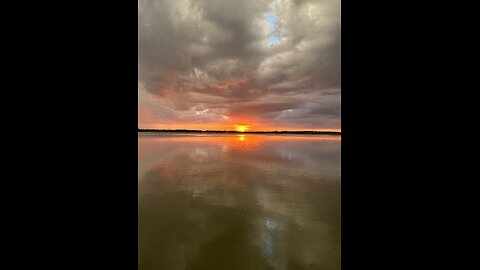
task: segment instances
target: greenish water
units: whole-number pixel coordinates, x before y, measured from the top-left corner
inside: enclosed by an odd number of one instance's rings
[[[143,133],[138,135],[139,189],[138,222],[139,270],[162,269],[168,270],[185,269],[225,270],[290,269],[340,269],[340,149],[341,141],[339,136],[253,135],[222,134],[218,135],[158,134]]]

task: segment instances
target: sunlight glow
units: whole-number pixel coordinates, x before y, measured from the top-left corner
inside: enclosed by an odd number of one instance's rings
[[[235,125],[235,130],[239,132],[244,132],[249,130],[250,126],[246,125]]]

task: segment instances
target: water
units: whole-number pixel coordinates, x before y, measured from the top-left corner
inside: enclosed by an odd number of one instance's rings
[[[139,270],[162,269],[168,270],[187,269],[223,270],[294,269],[340,269],[340,149],[341,141],[339,136],[224,134],[217,135],[155,134],[142,133],[138,135],[139,196],[138,217]]]

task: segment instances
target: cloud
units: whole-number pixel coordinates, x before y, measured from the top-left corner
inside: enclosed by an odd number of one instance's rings
[[[139,127],[167,123],[187,124],[192,123],[223,123],[240,117],[253,119],[258,123],[288,128],[340,128],[340,0],[297,1],[293,0],[139,0],[138,40],[139,96]]]

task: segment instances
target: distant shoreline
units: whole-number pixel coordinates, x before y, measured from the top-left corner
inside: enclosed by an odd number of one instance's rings
[[[173,130],[161,129],[138,129],[138,132],[148,132],[165,133],[169,132],[180,133],[217,133],[240,134],[297,134],[320,135],[341,135],[341,132],[337,131],[249,131],[241,132],[237,131],[217,130],[197,130],[177,129]]]

